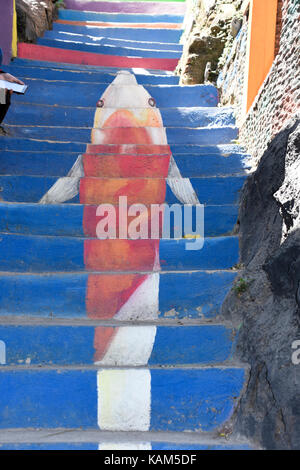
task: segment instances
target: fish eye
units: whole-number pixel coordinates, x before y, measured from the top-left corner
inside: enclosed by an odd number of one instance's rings
[[[155,99],[151,97],[152,98],[149,98],[148,102],[151,107],[155,107],[156,105],[156,103]]]
[[[96,106],[99,108],[103,107],[104,105],[104,100],[103,99],[99,99],[97,102]]]

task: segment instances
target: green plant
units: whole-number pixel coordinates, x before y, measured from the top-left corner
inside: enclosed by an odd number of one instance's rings
[[[57,0],[56,3],[57,7],[60,8],[65,8],[64,0]]]
[[[249,284],[244,278],[240,278],[237,282],[235,286],[234,285],[234,290],[237,295],[241,295],[242,293],[246,292],[249,286]]]

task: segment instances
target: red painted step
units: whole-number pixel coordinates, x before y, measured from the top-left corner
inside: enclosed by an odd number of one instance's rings
[[[132,57],[116,56],[99,54],[88,52],[55,48],[33,44],[23,43],[18,43],[18,56],[19,58],[43,61],[68,63],[99,66],[133,68],[143,68],[148,69],[172,71],[176,68],[179,59],[164,59],[152,58]]]

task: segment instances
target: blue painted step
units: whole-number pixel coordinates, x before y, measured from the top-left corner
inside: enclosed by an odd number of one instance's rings
[[[22,450],[79,450],[106,450],[113,447],[114,450],[185,450],[198,450],[213,451],[248,450],[252,449],[249,444],[245,444],[225,441],[221,440],[221,441],[210,442],[201,444],[189,444],[185,442],[181,443],[163,442],[156,442],[154,441],[150,443],[146,442],[117,442],[84,442],[86,443],[77,442],[37,443],[10,443],[0,444],[0,450],[11,450],[15,451]]]
[[[6,352],[6,365],[66,365],[93,365],[96,359],[95,355],[96,349],[94,343],[96,332],[103,334],[110,333],[111,327],[95,326],[0,326],[0,341],[5,342]],[[214,364],[229,360],[231,359],[234,334],[233,330],[222,325],[203,325],[179,327],[161,326],[157,327],[153,348],[148,363],[150,365]],[[119,356],[105,362],[105,366],[147,366],[147,362],[142,364],[130,356],[122,357],[122,350],[119,345]],[[153,326],[130,326],[131,330],[122,326],[113,328],[117,335],[119,331],[126,329],[127,335],[143,335],[146,328],[153,330]],[[118,357],[122,360],[118,362]]]
[[[58,274],[37,275],[23,274],[0,275],[0,315],[9,317],[22,316],[28,317],[73,318],[87,319],[87,315],[85,299],[87,290],[88,274]],[[217,317],[220,313],[220,308],[236,277],[237,273],[233,271],[219,271],[211,272],[169,273],[161,273],[159,281],[159,319],[196,319]]]
[[[1,234],[0,249],[7,255],[0,260],[0,270],[10,272],[48,272],[55,271],[64,272],[85,270],[84,253],[84,240],[78,238],[58,237],[28,236],[9,234]],[[195,244],[195,240],[160,240],[160,262],[162,271],[201,270],[229,269],[238,263],[238,238],[233,236],[206,238],[202,249],[195,250],[185,249],[187,245]],[[121,240],[93,240],[98,246],[109,247],[110,242],[120,244]],[[136,249],[144,244],[145,240],[125,240]],[[142,271],[152,271],[152,267],[145,266]],[[99,265],[98,271],[101,271],[101,265]],[[114,270],[113,266],[109,271]],[[109,269],[105,266],[104,270]],[[127,266],[123,268],[128,270]]]
[[[231,127],[213,127],[195,128],[197,129],[181,127],[180,128],[172,127],[166,129],[167,138],[170,145],[188,142],[196,144],[208,145],[212,143],[219,144],[229,143],[233,140],[237,138],[238,134],[237,128],[229,126]],[[31,126],[33,127],[14,126],[10,125],[8,129],[12,138],[18,137],[23,138],[27,138],[43,140],[73,142],[83,142],[88,143],[91,138],[91,129],[86,128],[68,127],[55,127]]]
[[[118,56],[133,57],[165,58],[174,59],[179,59],[181,56],[181,52],[168,50],[160,51],[155,49],[155,46],[151,50],[147,49],[132,47],[131,49],[129,46],[123,47],[111,45],[103,45],[93,44],[92,42],[84,43],[79,43],[69,40],[68,41],[59,39],[39,38],[37,42],[38,45],[63,49],[81,51],[101,54]]]
[[[84,205],[65,205],[10,204],[0,203],[0,232],[39,235],[82,237],[85,236],[83,227]],[[204,235],[210,237],[224,235],[232,232],[237,219],[238,209],[238,205],[224,205],[220,206],[206,206],[204,213]],[[172,218],[170,222],[170,237],[174,238],[174,219]],[[184,223],[185,215],[184,210],[182,210],[182,233],[184,233]],[[196,219],[196,207],[192,207],[192,215],[194,222]]]
[[[151,42],[141,41],[128,40],[124,39],[118,39],[111,37],[96,37],[89,35],[75,34],[64,32],[57,31],[53,31],[49,30],[44,32],[43,38],[48,39],[70,40],[79,43],[90,43],[102,45],[111,45],[125,47],[134,47],[146,49],[165,50],[169,50],[182,52],[183,48],[182,44],[155,42],[155,36]]]
[[[107,88],[107,84],[98,84],[71,82],[49,82],[42,80],[34,80],[28,79],[26,82],[28,89],[24,95],[15,95],[15,101],[20,103],[45,104],[69,106],[91,107],[96,108],[96,104],[99,98]],[[182,87],[174,85],[163,85],[155,86],[145,85],[145,88],[156,101],[157,107],[173,107],[216,106],[218,98],[217,89],[211,85],[195,85]]]
[[[33,152],[53,152],[76,153],[77,155],[86,151],[86,145],[81,143],[67,142],[69,143],[59,142],[38,141],[29,139],[24,139],[12,138],[0,136],[0,150],[4,150],[22,152],[30,151]],[[179,154],[200,155],[208,155],[213,154],[217,155],[228,156],[233,153],[239,154],[242,150],[239,145],[231,144],[214,145],[180,144],[174,144],[170,146],[173,155]],[[113,151],[109,153],[115,153]]]
[[[5,124],[20,125],[21,121],[23,126],[31,126],[35,125],[42,126],[58,126],[87,127],[92,128],[94,119],[94,108],[66,107],[62,106],[56,107],[45,105],[36,105],[16,103],[14,102],[11,106],[5,120]],[[233,126],[235,122],[232,109],[208,107],[209,108],[197,107],[190,107],[186,108],[181,107],[177,108],[161,108],[160,111],[162,118],[165,127],[189,127],[193,128],[197,127],[216,126],[220,127]]]
[[[0,185],[2,202],[26,202],[37,203],[53,185],[58,179],[54,177],[24,176],[0,176]],[[245,180],[245,176],[227,177],[203,178],[191,178],[191,182],[199,200],[202,204],[209,205],[215,205],[234,204],[238,203],[239,197],[239,193]],[[167,186],[165,202],[168,204],[180,203],[169,187]],[[79,203],[79,194],[72,199],[65,202]],[[98,184],[101,184],[101,179],[98,178]]]
[[[66,369],[52,370],[9,370],[1,369],[0,374],[0,428],[69,428],[98,429],[97,411],[97,371],[91,370],[70,370]],[[211,431],[215,429],[231,416],[233,411],[235,402],[241,391],[245,377],[245,370],[238,368],[214,368],[193,369],[151,370],[151,398],[150,431]],[[127,375],[127,370],[121,371],[107,371],[111,375]],[[136,370],[137,376],[148,374],[142,369]],[[117,390],[111,389],[112,397]],[[99,378],[101,383],[102,371]],[[100,385],[99,395],[102,390]]]
[[[60,24],[53,22],[53,31],[67,32],[77,34],[90,35],[96,37],[115,37],[113,38],[141,41],[146,41],[151,42],[154,37],[155,42],[175,43],[179,43],[183,31],[175,29],[166,29],[136,28],[117,27],[119,28],[107,27],[81,26],[70,24]]]
[[[28,65],[29,66],[22,66],[14,65],[15,61],[9,66],[5,66],[5,71],[6,71],[24,80],[31,78],[49,80],[62,81],[103,83],[110,84],[115,77],[115,73],[98,72],[94,70],[76,70],[76,74],[71,70],[56,67],[56,66],[40,68]],[[180,77],[164,75],[141,75],[135,74],[138,84],[145,85],[157,85],[161,84],[170,85],[178,85]]]
[[[41,153],[4,151],[0,151],[0,175],[14,175],[57,176],[66,176],[78,157],[76,153],[63,154],[59,153]],[[245,154],[237,154],[235,153],[228,156],[208,154],[206,155],[193,155],[177,154],[173,155],[183,177],[218,176],[231,176],[244,173],[248,167],[248,156]]]
[[[80,64],[66,63],[57,62],[49,61],[42,61],[27,59],[19,58],[17,57],[12,60],[10,64],[11,66],[26,67],[41,69],[46,70],[52,69],[56,69],[65,71],[88,72],[93,72],[101,74],[112,74],[115,76],[118,71],[123,70],[131,71],[136,75],[146,77],[144,76],[174,77],[173,73],[169,71],[151,69],[137,68],[125,68],[96,66]]]

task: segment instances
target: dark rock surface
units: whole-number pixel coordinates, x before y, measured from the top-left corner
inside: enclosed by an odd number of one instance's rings
[[[249,363],[251,367],[249,380],[235,417],[235,432],[242,434],[266,449],[300,449],[300,364],[296,365],[292,363],[293,342],[300,339],[300,307],[298,299],[300,280],[300,230],[299,217],[300,197],[299,174],[296,170],[299,166],[300,132],[299,120],[294,120],[288,127],[276,136],[264,154],[256,171],[247,180],[242,193],[238,224],[240,239],[243,289],[239,289],[240,280],[228,295],[223,306],[223,313],[225,317],[232,320],[239,329],[236,355],[239,360]]]
[[[16,0],[17,23],[18,41],[23,42],[35,42],[37,38],[43,35],[46,30],[51,29],[53,20],[57,17],[57,6],[55,1],[49,0]]]

